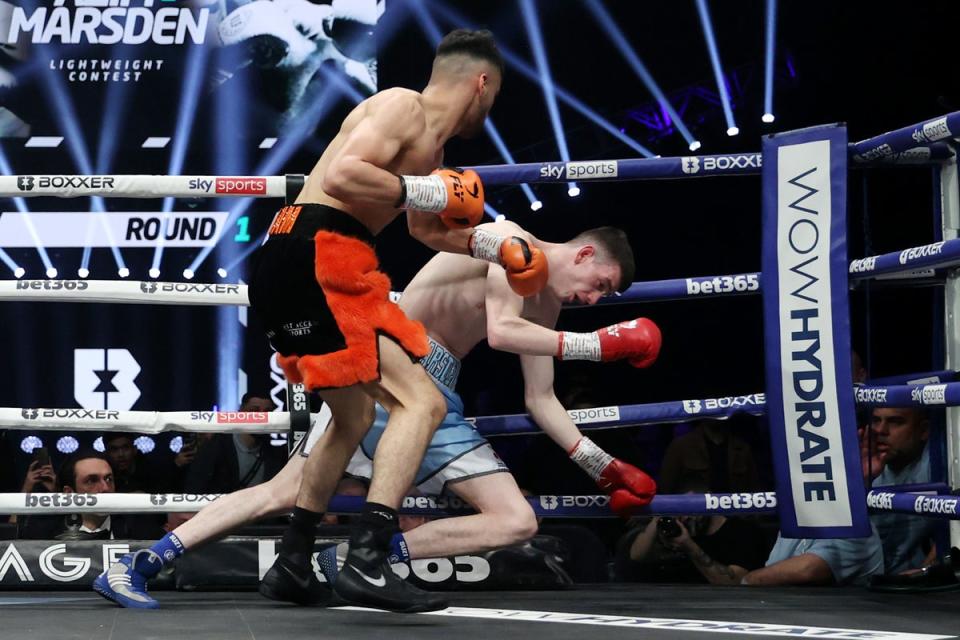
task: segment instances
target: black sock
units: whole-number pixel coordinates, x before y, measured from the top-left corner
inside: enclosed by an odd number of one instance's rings
[[[351,542],[351,546],[362,546],[385,552],[389,549],[391,537],[399,530],[397,511],[382,504],[367,502],[363,511],[357,521]]]
[[[325,514],[295,507],[291,519],[290,524],[284,533],[281,543],[280,554],[296,566],[310,568],[317,526]]]

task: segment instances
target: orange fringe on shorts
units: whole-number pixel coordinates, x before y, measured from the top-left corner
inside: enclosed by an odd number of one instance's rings
[[[380,379],[378,335],[385,335],[397,342],[415,361],[423,357],[430,351],[425,330],[421,323],[408,319],[396,304],[388,300],[391,284],[388,276],[378,270],[379,264],[373,248],[360,240],[329,231],[318,231],[315,235],[315,277],[323,291],[329,307],[346,342],[346,349],[322,355],[286,356],[278,354],[277,360],[291,384],[303,382],[308,390],[348,387],[360,383],[372,382]]]

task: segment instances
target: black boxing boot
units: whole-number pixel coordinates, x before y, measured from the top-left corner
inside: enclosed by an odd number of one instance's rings
[[[334,587],[335,594],[353,604],[403,613],[413,613],[445,609],[448,605],[444,597],[420,589],[402,579],[394,573],[387,561],[390,538],[398,530],[396,510],[373,503],[367,503],[366,509],[354,530],[345,562],[337,577]]]
[[[324,515],[297,507],[294,510],[291,522],[282,539],[280,552],[275,562],[264,576],[259,586],[259,591],[263,596],[273,600],[289,602],[304,606],[325,606],[333,596],[331,586],[319,582],[314,573],[311,562],[317,524]]]

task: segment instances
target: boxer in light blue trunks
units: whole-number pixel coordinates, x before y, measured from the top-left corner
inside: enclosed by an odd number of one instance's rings
[[[632,283],[634,268],[632,252],[623,231],[607,227],[587,231],[560,245],[541,241],[509,221],[478,227],[525,238],[543,251],[551,267],[546,289],[536,296],[522,298],[509,287],[504,269],[463,256],[441,253],[430,260],[405,289],[400,305],[407,317],[424,323],[430,340],[430,352],[421,361],[446,399],[448,413],[435,433],[415,478],[417,489],[426,494],[453,493],[477,510],[477,514],[433,520],[393,538],[392,545],[394,561],[474,553],[524,541],[536,534],[536,517],[505,465],[471,423],[464,418],[462,401],[455,391],[461,360],[484,338],[495,349],[520,355],[527,408],[532,419],[610,496],[613,508],[629,509],[648,504],[655,492],[655,483],[645,473],[605,453],[581,433],[553,392],[553,359],[627,360],[636,367],[652,365],[660,349],[660,332],[652,321],[640,318],[588,333],[557,332],[553,329],[563,303],[593,304],[605,295],[624,290]],[[189,550],[256,519],[290,512],[297,497],[304,464],[314,444],[323,437],[330,419],[326,406],[283,470],[268,482],[220,498],[167,536]],[[309,604],[324,600],[329,589],[316,580],[311,567],[290,566],[282,554],[264,577],[260,592],[271,598]],[[377,407],[376,420],[346,469],[349,476],[369,478],[373,454],[383,430],[387,413]],[[317,557],[329,581],[336,569],[334,548]]]

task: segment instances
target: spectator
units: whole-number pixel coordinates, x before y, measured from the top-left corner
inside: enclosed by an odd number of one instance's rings
[[[871,576],[883,573],[884,562],[882,546],[876,528],[871,525],[871,536],[864,538],[834,539],[790,539],[779,536],[765,566],[758,570],[740,574],[732,572],[733,584],[739,583],[754,586],[793,585],[828,585],[865,584]]]
[[[615,569],[618,579],[647,582],[684,582],[728,584],[731,572],[745,573],[763,566],[771,545],[769,537],[753,519],[715,515],[644,518],[619,541]],[[703,485],[687,485],[688,493],[704,493]]]
[[[49,493],[57,491],[57,477],[49,457],[48,451],[44,446],[34,450],[34,457],[29,466],[20,490],[23,493]],[[10,523],[16,523],[18,519],[17,515],[12,515],[8,518]]]
[[[731,431],[729,424],[714,420],[701,420],[696,422],[693,431],[672,441],[666,450],[658,484],[658,491],[665,494],[678,493],[682,486],[700,486],[715,492],[751,492],[759,489],[759,476],[750,445],[742,438]]]
[[[65,526],[65,519],[59,516],[28,517],[19,537],[48,539],[67,534],[73,537],[110,539],[152,539],[162,534],[154,519],[149,517],[84,513],[79,519],[79,528]],[[90,449],[79,451],[65,461],[60,470],[60,490],[64,493],[79,493],[90,494],[115,493],[114,473],[109,460],[105,455]]]
[[[196,450],[188,448],[183,449],[174,459],[172,464],[169,459],[163,460],[156,454],[148,461],[135,445],[135,435],[121,432],[110,432],[102,436],[106,455],[115,471],[115,482],[117,493],[168,493],[181,491],[183,484],[183,478]]]
[[[923,410],[911,408],[875,408],[872,412],[867,443],[860,442],[870,462],[864,466],[868,484],[875,488],[889,486],[927,483],[931,481],[929,450],[929,419]],[[886,574],[894,574],[922,567],[935,559],[936,551],[932,540],[938,523],[933,519],[896,513],[884,513],[870,516],[882,540]]]
[[[201,447],[187,475],[185,486],[187,493],[227,493],[262,483],[272,477],[287,463],[286,448],[270,446],[268,434],[240,434],[219,434]],[[257,411],[268,412],[273,410],[274,406],[267,396],[247,393],[243,396],[240,411]]]

